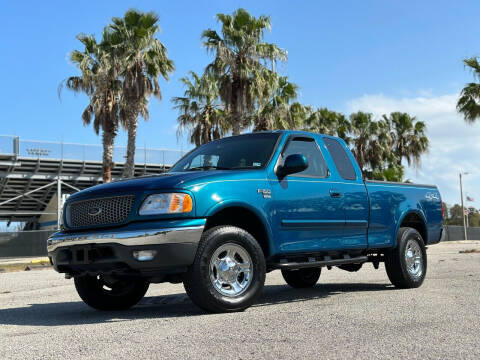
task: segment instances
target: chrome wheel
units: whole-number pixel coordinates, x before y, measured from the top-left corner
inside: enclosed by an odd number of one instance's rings
[[[231,297],[237,296],[243,293],[250,285],[253,273],[253,266],[251,258],[248,252],[240,245],[232,243],[227,243],[220,246],[214,253],[210,261],[210,279],[214,287],[220,294]]]
[[[420,246],[417,241],[410,239],[407,243],[405,249],[405,260],[408,273],[414,278],[420,278],[423,274],[423,257],[422,252]]]

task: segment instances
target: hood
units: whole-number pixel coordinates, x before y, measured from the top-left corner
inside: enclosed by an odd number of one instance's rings
[[[131,179],[123,180],[97,185],[81,191],[70,196],[69,200],[86,197],[91,197],[102,196],[111,194],[134,193],[132,192],[171,189],[178,189],[193,185],[198,182],[202,182],[219,179],[229,179],[233,177],[242,177],[251,171],[223,171],[213,170],[211,171],[203,171],[181,172],[168,173],[157,175],[140,177]],[[260,176],[258,169],[254,172]]]

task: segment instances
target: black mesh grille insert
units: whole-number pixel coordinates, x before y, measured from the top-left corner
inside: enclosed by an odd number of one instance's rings
[[[71,203],[67,205],[67,225],[71,228],[77,228],[95,225],[109,225],[121,223],[127,218],[131,211],[133,203],[135,198],[134,195],[125,195],[105,198],[84,200]]]

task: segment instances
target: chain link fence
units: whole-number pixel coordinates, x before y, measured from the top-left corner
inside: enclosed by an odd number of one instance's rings
[[[464,240],[465,235],[463,226],[459,226],[449,225],[444,227],[446,232],[444,241]],[[480,240],[480,227],[467,227],[467,239],[470,240]]]
[[[47,256],[47,249],[46,247],[48,238],[54,231],[45,231],[39,230],[37,231],[4,232],[0,232],[0,258],[11,257]]]

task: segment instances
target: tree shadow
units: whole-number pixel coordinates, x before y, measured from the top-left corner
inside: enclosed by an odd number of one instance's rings
[[[80,301],[40,304],[33,304],[23,307],[0,309],[0,325],[41,326],[56,326],[92,324],[106,322],[124,322],[133,320],[154,318],[158,319],[205,315],[209,314],[194,305],[184,292],[162,296],[156,296],[146,297],[134,308],[124,311],[101,312],[90,308]],[[375,291],[386,291],[394,289],[390,284],[383,284],[342,283],[344,284],[319,284],[313,288],[301,289],[293,289],[286,285],[269,285],[265,287],[259,300],[253,307],[269,306],[278,304],[307,301],[315,299],[320,299],[339,294],[364,291],[368,292]]]

